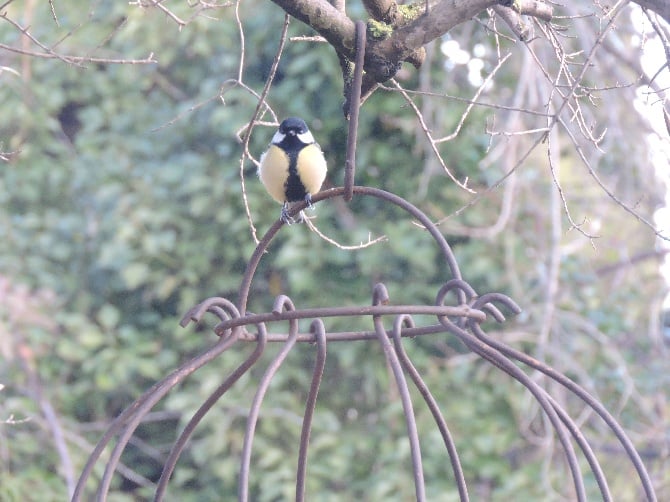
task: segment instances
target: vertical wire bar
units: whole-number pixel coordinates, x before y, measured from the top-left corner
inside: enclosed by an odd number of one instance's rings
[[[404,412],[411,452],[416,498],[417,502],[424,502],[426,499],[424,479],[417,426],[407,383],[397,356],[388,338],[379,316],[374,316],[373,318],[376,331],[387,361],[391,367],[393,372],[400,395]]]
[[[435,399],[408,356],[401,341],[401,330],[403,323],[412,328],[414,324],[410,316],[406,315],[401,315],[396,318],[392,335],[396,352],[404,368],[409,374],[430,410],[441,434],[450,459],[452,469],[459,493],[460,500],[463,502],[469,502],[469,497],[465,478],[456,447],[445,420]]]
[[[296,480],[296,502],[302,502],[305,500],[305,485],[307,462],[307,452],[311,430],[311,425],[321,382],[325,366],[327,350],[327,340],[324,325],[321,319],[315,319],[312,323],[311,328],[311,332],[315,334],[317,345],[317,353],[310,390],[307,398],[301,433],[298,461],[298,468]]]
[[[260,382],[252,403],[248,416],[242,452],[241,466],[239,475],[238,498],[239,502],[248,502],[249,498],[249,480],[251,453],[255,431],[263,399],[273,377],[297,341],[298,333],[298,325],[297,320],[289,320],[289,335],[281,350],[269,365]],[[289,310],[295,310],[293,304],[289,298],[282,295],[276,299],[273,312],[279,313],[285,308]]]
[[[263,324],[257,326],[258,330],[256,347],[243,363],[238,366],[229,376],[208,398],[200,407],[189,421],[173,446],[164,464],[162,473],[157,486],[154,498],[154,502],[159,502],[163,500],[168,483],[178,460],[191,435],[202,419],[211,408],[233,384],[253,366],[263,353],[267,342],[267,330]]]
[[[403,407],[411,453],[416,498],[417,502],[425,502],[426,498],[424,477],[418,432],[409,389],[399,360],[385,330],[380,316],[373,316],[373,321],[378,340],[383,350],[386,360],[392,369]],[[388,303],[388,294],[383,284],[379,283],[374,287],[373,298],[373,305]]]
[[[356,54],[353,79],[350,89],[350,93],[348,97],[349,103],[349,124],[347,140],[344,180],[344,199],[347,203],[352,200],[355,172],[355,159],[360,103],[366,41],[366,26],[364,22],[360,20],[356,22]]]

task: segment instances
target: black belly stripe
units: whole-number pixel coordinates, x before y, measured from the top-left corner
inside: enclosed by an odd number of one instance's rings
[[[285,197],[288,202],[295,202],[304,200],[307,194],[306,190],[298,174],[297,167],[297,160],[299,152],[302,150],[303,144],[298,148],[291,148],[287,151],[289,158],[289,173],[284,186]]]

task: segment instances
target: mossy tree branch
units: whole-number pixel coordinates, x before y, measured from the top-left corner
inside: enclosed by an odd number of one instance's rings
[[[367,0],[363,3],[373,19],[389,26],[389,36],[379,38],[370,36],[366,58],[365,70],[379,82],[384,82],[393,76],[400,63],[413,58],[411,62],[417,66],[421,63],[416,51],[422,49],[424,45],[446,33],[457,25],[466,21],[495,5],[510,7],[521,14],[535,16],[545,20],[551,19],[551,8],[543,2],[532,0],[501,1],[493,0],[434,0],[426,7],[423,1],[411,6],[398,5],[395,1],[385,0]],[[354,22],[342,11],[338,9],[325,0],[271,0],[289,14],[313,28],[321,35],[340,53],[350,59],[354,58],[354,45],[355,33]]]
[[[533,16],[546,21],[551,20],[552,10],[548,4],[537,0],[433,0],[426,3],[422,1],[407,5],[401,5],[392,0],[364,0],[364,5],[371,18],[368,22],[368,40],[365,58],[365,68],[364,95],[378,83],[385,82],[394,76],[403,62],[409,62],[418,68],[424,62],[424,45],[443,35],[456,26],[476,16],[490,7],[503,5],[519,14]],[[338,9],[326,0],[271,0],[286,12],[311,27],[327,40],[341,58],[353,60],[355,56],[355,25],[343,9]]]

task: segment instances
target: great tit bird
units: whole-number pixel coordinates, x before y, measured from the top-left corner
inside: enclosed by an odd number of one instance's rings
[[[282,121],[266,152],[262,154],[258,174],[268,193],[277,201],[283,204],[281,218],[286,224],[293,221],[288,215],[293,202],[307,201],[311,208],[311,195],[319,191],[325,178],[327,170],[326,160],[320,147],[315,141],[304,120],[294,117],[289,117]],[[303,221],[302,211],[297,221]]]

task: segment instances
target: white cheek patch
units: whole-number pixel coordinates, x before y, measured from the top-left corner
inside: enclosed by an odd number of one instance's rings
[[[311,132],[308,130],[307,132],[300,134],[297,135],[298,138],[302,143],[307,144],[311,144],[315,142],[314,138]]]
[[[286,135],[278,131],[274,134],[274,135],[271,141],[272,144],[278,144],[282,142],[280,141],[283,141],[286,136]]]

